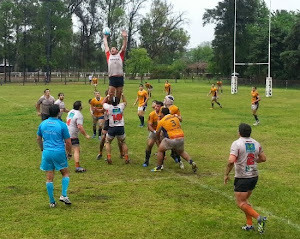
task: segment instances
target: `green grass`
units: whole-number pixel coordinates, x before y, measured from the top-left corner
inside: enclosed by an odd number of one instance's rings
[[[34,105],[45,88],[50,88],[52,95],[56,97],[58,92],[64,92],[66,106],[70,109],[74,101],[83,100],[84,127],[91,134],[92,121],[88,109],[88,99],[93,97],[93,90],[91,86],[82,84],[68,84],[34,85],[8,84],[0,87],[0,160],[1,167],[0,192],[0,238],[174,238],[262,238],[258,233],[244,232],[240,228],[245,222],[244,214],[235,205],[233,193],[233,173],[229,185],[223,185],[223,176],[229,153],[230,145],[237,137],[237,129],[240,122],[252,124],[254,120],[250,108],[250,87],[240,86],[238,94],[231,96],[229,86],[224,86],[224,93],[219,97],[224,109],[210,110],[210,97],[206,96],[210,88],[209,82],[200,82],[172,83],[175,103],[181,110],[183,117],[182,127],[185,133],[185,147],[187,151],[198,164],[199,170],[195,176],[187,163],[185,170],[180,170],[168,155],[164,172],[154,173],[150,172],[156,161],[155,156],[151,156],[150,167],[143,168],[145,146],[148,134],[147,129],[138,127],[137,107],[132,105],[135,100],[139,82],[126,81],[124,90],[129,103],[125,110],[126,132],[131,164],[127,165],[119,158],[116,142],[113,143],[112,155],[113,165],[108,165],[103,161],[96,160],[99,144],[98,140],[94,139],[87,140],[81,136],[81,165],[87,168],[86,174],[75,174],[74,169],[74,162],[70,160],[71,180],[68,194],[73,203],[71,208],[60,203],[56,208],[50,210],[45,185],[45,174],[39,170],[41,154],[36,143],[36,131],[40,121],[36,114]],[[295,90],[273,89],[273,98],[264,98],[264,88],[258,88],[262,98],[259,111],[261,125],[253,128],[252,136],[261,143],[267,156],[267,162],[259,165],[260,179],[250,201],[257,211],[268,217],[267,228],[263,238],[299,238],[300,228],[299,144],[300,140],[299,127],[299,91]],[[163,100],[163,88],[164,81],[153,81],[153,99]],[[55,179],[55,198],[60,197],[61,175],[57,173]],[[102,94],[108,86],[102,84],[98,87]],[[148,107],[146,115],[150,112]]]

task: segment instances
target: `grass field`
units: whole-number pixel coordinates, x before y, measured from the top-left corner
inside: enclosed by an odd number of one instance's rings
[[[35,111],[35,104],[45,88],[50,88],[52,95],[56,97],[58,92],[64,92],[66,106],[70,109],[75,100],[83,100],[84,128],[91,134],[92,122],[88,108],[88,99],[93,97],[93,90],[91,86],[78,84],[62,85],[58,84],[36,85],[7,84],[0,87],[0,162],[1,166],[0,189],[0,238],[152,238],[231,238],[299,238],[300,228],[300,188],[299,184],[300,174],[299,157],[300,153],[299,108],[300,103],[299,90],[273,89],[273,98],[264,98],[264,88],[258,88],[262,98],[259,111],[260,125],[253,128],[252,136],[261,143],[267,156],[267,162],[259,165],[260,179],[250,201],[258,212],[268,217],[266,232],[262,236],[255,232],[244,232],[240,228],[245,222],[244,214],[235,205],[233,194],[233,173],[228,185],[223,185],[223,177],[231,143],[237,138],[237,129],[240,122],[255,123],[250,108],[250,87],[240,87],[237,95],[231,95],[229,86],[224,86],[224,91],[219,100],[225,108],[210,110],[210,97],[206,97],[211,85],[207,82],[172,83],[175,103],[180,109],[183,116],[182,126],[185,133],[185,148],[200,168],[196,175],[185,162],[185,170],[180,170],[169,155],[163,172],[154,173],[149,170],[155,166],[156,158],[152,155],[149,168],[143,168],[144,154],[148,133],[147,129],[138,127],[137,107],[133,106],[138,88],[138,82],[127,81],[124,91],[128,100],[128,106],[125,110],[126,131],[131,163],[127,165],[118,157],[117,142],[113,142],[112,165],[107,165],[103,160],[99,161],[95,159],[98,153],[99,141],[95,139],[87,140],[81,136],[81,164],[88,169],[85,174],[75,174],[74,169],[74,162],[70,160],[70,177],[69,196],[73,204],[69,207],[61,203],[54,209],[49,208],[45,184],[45,174],[39,169],[41,153],[36,143],[36,131],[40,121]],[[155,81],[152,99],[163,100],[163,83]],[[61,175],[57,173],[55,179],[55,198],[60,197]],[[101,94],[108,85],[100,85]]]

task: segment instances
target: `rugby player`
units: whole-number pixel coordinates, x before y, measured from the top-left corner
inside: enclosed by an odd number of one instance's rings
[[[168,150],[174,150],[189,163],[192,167],[193,172],[197,172],[197,166],[195,162],[191,158],[188,153],[184,149],[184,133],[181,127],[179,119],[175,115],[171,115],[168,108],[162,108],[161,111],[162,119],[158,123],[156,134],[156,138],[160,137],[160,133],[163,131],[164,137],[160,144],[158,149],[157,160],[157,165],[154,169],[150,170],[155,172],[163,170],[162,169],[163,160],[164,156],[164,152]]]
[[[106,111],[107,109],[107,112],[109,120],[109,126],[106,137],[106,142],[107,162],[108,164],[112,164],[111,155],[111,143],[116,136],[118,138],[117,139],[120,143],[122,147],[122,151],[124,155],[125,163],[128,164],[129,162],[128,152],[128,148],[125,142],[126,137],[125,133],[123,112],[127,104],[127,102],[125,97],[122,93],[122,103],[120,103],[120,99],[117,97],[113,97],[111,100],[111,104],[106,103],[107,100],[109,96],[105,98],[103,106]]]
[[[254,86],[253,88],[252,86],[251,97],[252,95],[251,100],[251,107],[252,113],[254,117],[256,122],[252,125],[257,126],[260,122],[257,115],[257,111],[259,107],[259,101],[261,100],[258,92],[256,86]]]
[[[254,227],[252,223],[252,218],[257,219],[258,225],[258,232],[263,233],[265,229],[266,218],[257,213],[249,203],[249,199],[256,185],[258,180],[258,176],[257,163],[266,162],[266,157],[260,143],[255,140],[251,137],[251,126],[247,124],[241,123],[239,126],[239,139],[233,142],[231,146],[230,153],[225,173],[224,182],[226,185],[229,179],[229,174],[234,166],[235,168],[234,193],[238,207],[245,213],[246,217],[246,225],[241,228],[247,231],[254,230]]]
[[[209,109],[214,109],[214,102],[216,102],[220,107],[221,109],[222,107],[222,105],[218,102],[217,98],[218,100],[217,92],[218,94],[218,91],[216,87],[215,88],[215,84],[213,84],[212,83],[211,88],[208,94],[207,95],[208,97],[211,93],[212,96],[211,101],[211,108]]]
[[[105,98],[101,97],[99,90],[94,92],[95,97],[90,101],[90,112],[92,112],[93,122],[93,136],[91,137],[95,138],[96,136],[97,126],[98,124],[98,136],[99,140],[101,140],[101,136],[102,130],[104,123],[104,118],[103,99]]]
[[[147,102],[149,98],[148,95],[147,91],[143,89],[143,84],[140,84],[139,87],[139,91],[137,93],[137,97],[135,102],[134,103],[135,106],[137,102],[139,102],[138,107],[138,116],[140,120],[140,127],[144,127],[144,114],[146,110],[147,106]]]
[[[158,117],[160,113],[161,107],[163,106],[163,102],[159,101],[155,101],[155,110],[154,110],[149,114],[148,121],[148,126],[149,134],[146,148],[145,153],[145,161],[143,165],[143,167],[147,167],[149,164],[149,160],[151,155],[151,151],[155,142],[159,147],[159,142],[157,138],[156,137],[156,132],[158,121]]]
[[[82,108],[82,104],[81,101],[75,101],[73,105],[73,109],[68,113],[67,118],[67,124],[69,132],[70,132],[72,147],[74,158],[75,164],[75,168],[76,166],[75,172],[81,173],[86,171],[86,169],[80,166],[80,161],[79,163],[80,155],[80,144],[78,136],[79,132],[83,134],[88,140],[90,137],[86,132],[83,126],[83,120],[84,120],[83,116],[81,112]]]

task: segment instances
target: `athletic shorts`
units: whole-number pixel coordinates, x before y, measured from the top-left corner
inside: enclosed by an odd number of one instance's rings
[[[167,151],[172,149],[179,152],[183,152],[184,150],[184,138],[178,138],[174,139],[164,138],[161,143],[161,145],[165,147]]]
[[[124,126],[118,126],[114,127],[109,127],[108,130],[107,136],[108,138],[112,138],[116,137],[120,139],[124,139],[125,137],[125,133]]]
[[[217,99],[216,95],[215,97],[214,95],[211,99],[212,101],[216,101]]]
[[[79,139],[80,138],[71,138],[71,142],[72,146],[78,146],[80,144]]]
[[[245,192],[252,191],[255,187],[257,183],[258,179],[258,177],[254,177],[252,178],[235,178],[234,183],[234,191],[237,192]]]
[[[41,162],[40,169],[44,171],[51,171],[55,170],[59,171],[60,170],[68,167],[68,162],[65,151],[56,151],[44,150],[42,153],[42,158]]]
[[[149,133],[148,139],[151,139],[156,140],[156,133],[155,133],[151,131]]]
[[[104,119],[104,116],[93,116],[93,119],[98,120]]]
[[[138,111],[146,111],[147,105],[143,106],[138,107]]]
[[[110,76],[109,79],[109,86],[112,86],[116,88],[121,87],[125,86],[124,85],[124,77],[122,76]]]
[[[259,104],[252,104],[251,107],[252,110],[258,110],[259,106]]]

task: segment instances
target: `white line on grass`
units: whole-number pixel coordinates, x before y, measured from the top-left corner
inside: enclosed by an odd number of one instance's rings
[[[10,103],[10,105],[14,105],[20,107],[24,109],[33,109],[30,107],[24,107],[24,105],[19,104],[10,100],[6,99],[2,97],[0,97],[0,99],[4,100],[5,101]]]
[[[192,183],[195,184],[199,185],[203,188],[208,190],[219,195],[221,195],[230,200],[235,201],[235,198],[209,185],[206,185],[202,183],[199,180],[195,181],[195,179],[190,177],[179,175],[181,174],[177,174],[177,176],[186,179]],[[300,225],[292,222],[288,219],[280,217],[281,216],[276,216],[274,213],[267,211],[264,209],[260,207],[257,207],[259,210],[260,211],[272,217],[281,222],[291,226],[300,231]]]
[[[104,182],[101,184],[112,184],[129,183],[134,183],[138,182],[151,181],[158,181],[163,180],[174,179],[174,177],[166,177],[154,178],[150,177],[152,178],[135,179],[129,180],[116,180],[114,181]]]
[[[176,173],[173,174],[177,176],[178,177],[183,178],[189,180],[191,183],[200,185],[201,187],[210,191],[216,194],[221,195],[226,198],[232,201],[236,201],[235,200],[234,196],[230,195],[227,194],[217,189],[212,187],[212,186],[201,183],[202,182],[198,180],[196,181],[193,176],[192,178],[189,176],[184,176],[180,174]],[[267,211],[264,209],[260,207],[257,207],[262,213],[270,216],[281,222],[291,226],[300,231],[300,225],[292,222],[288,219],[278,216],[277,217],[274,213]],[[173,178],[175,177],[168,177],[164,178],[148,178],[136,180],[132,180],[132,182],[138,182],[146,180],[148,181],[151,180],[156,180]],[[133,154],[130,155],[134,155],[134,152]]]

